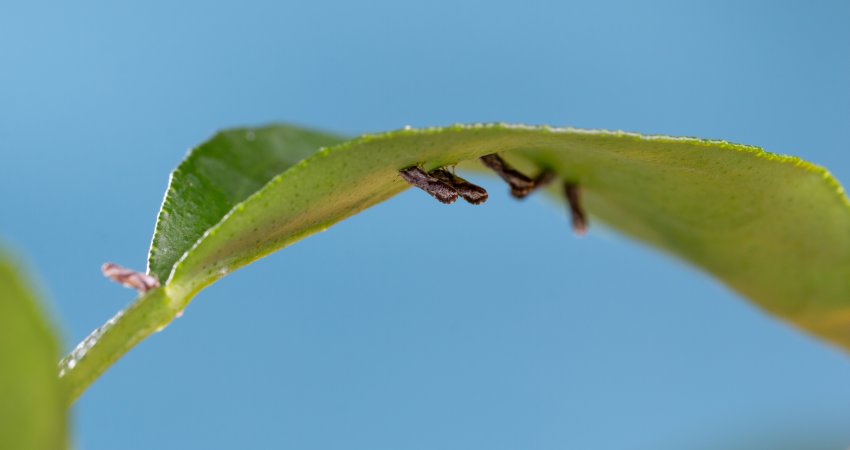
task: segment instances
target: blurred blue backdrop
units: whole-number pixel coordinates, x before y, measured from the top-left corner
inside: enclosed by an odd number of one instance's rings
[[[509,199],[504,186],[491,179],[477,179],[492,191],[487,207],[444,207],[413,190],[238,272],[200,294],[181,319],[131,352],[86,393],[75,408],[76,443],[79,449],[641,449],[846,448],[850,443],[850,357],[761,314],[702,273],[596,226],[584,240],[571,236],[564,211],[536,197],[520,204]],[[462,122],[499,121],[614,129],[724,139],[800,156],[830,168],[839,180],[850,181],[850,4],[846,2],[629,2],[371,1],[33,1],[0,3],[0,236],[23,254],[44,285],[69,348],[127,303],[133,294],[101,278],[99,264],[108,260],[141,269],[168,175],[189,148],[222,127],[289,121],[351,134]],[[448,257],[476,262],[468,276],[443,279],[427,267]]]

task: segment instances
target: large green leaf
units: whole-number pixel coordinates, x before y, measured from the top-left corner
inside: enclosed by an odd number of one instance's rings
[[[56,364],[58,349],[56,338],[48,323],[32,290],[8,255],[0,249],[0,448],[22,450],[56,450],[64,447],[66,434],[66,399],[59,383]]]
[[[461,163],[461,169],[485,154],[498,153],[530,173],[551,169],[564,181],[581,185],[586,210],[597,220],[703,268],[764,309],[816,335],[850,349],[850,206],[839,185],[825,170],[794,158],[770,154],[754,147],[715,141],[605,131],[493,124],[399,131],[362,137],[311,153],[300,139],[298,131],[286,126],[227,131],[193,152],[173,176],[151,249],[151,272],[165,282],[163,288],[139,300],[167,304],[173,316],[179,313],[199,290],[228,273],[386,199],[410,187],[399,177],[398,170],[417,164],[427,170]],[[273,153],[243,136],[262,134],[277,146]],[[120,336],[104,346],[103,354],[120,350]],[[334,143],[336,138],[317,135],[311,144],[318,146]],[[562,230],[553,230],[553,239],[561,238]],[[274,177],[267,165],[282,171]],[[217,155],[209,164],[206,154]],[[111,360],[102,355],[92,360]],[[260,172],[262,176],[239,177]],[[223,140],[227,145],[210,145]]]

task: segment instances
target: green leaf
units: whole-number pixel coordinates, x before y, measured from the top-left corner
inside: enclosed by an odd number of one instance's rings
[[[23,450],[53,450],[64,448],[66,436],[66,398],[60,386],[57,371],[58,347],[55,335],[48,323],[31,288],[9,256],[0,249],[0,448]]]
[[[310,153],[294,128],[285,126],[226,131],[192,153],[174,174],[151,248],[151,272],[164,280],[163,293],[154,297],[177,315],[198,291],[226,274],[384,200],[410,187],[398,176],[398,170],[417,164],[428,170],[460,163],[465,169],[485,154],[499,153],[529,174],[551,169],[564,181],[580,185],[585,207],[595,221],[599,221],[706,270],[757,305],[815,335],[850,350],[850,204],[836,181],[823,169],[795,158],[770,154],[755,147],[715,141],[604,131],[494,124],[398,131],[366,136]],[[262,134],[275,148],[243,138],[249,133]],[[314,147],[332,144],[337,138],[316,136]],[[249,176],[268,166],[282,171],[274,177],[271,169],[256,177]],[[552,239],[563,239],[564,230],[553,230]],[[159,319],[158,328],[166,325],[170,319]],[[205,154],[217,155],[209,163]]]
[[[277,126],[252,129],[240,129],[220,132],[207,141],[192,150],[172,174],[163,204],[160,211],[148,259],[148,272],[161,280],[165,280],[176,261],[210,228],[237,204],[258,190],[275,176],[322,147],[340,143],[344,139],[329,134],[288,126]]]
[[[762,307],[822,337],[850,348],[850,209],[839,185],[822,169],[796,159],[766,153],[757,148],[714,141],[610,132],[495,125],[400,131],[361,138],[319,152],[288,169],[238,206],[202,238],[175,268],[170,285],[177,292],[194,293],[225,274],[402,191],[409,186],[398,176],[398,170],[419,163],[429,170],[497,152],[555,172],[582,187],[586,208],[592,216],[626,233],[702,267]],[[553,239],[563,238],[561,230],[553,230]]]

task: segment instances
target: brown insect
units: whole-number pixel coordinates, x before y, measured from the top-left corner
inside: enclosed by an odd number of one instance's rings
[[[411,184],[421,189],[444,204],[450,204],[456,201],[459,195],[470,203],[476,205],[484,203],[488,197],[486,190],[463,179],[443,169],[437,169],[427,173],[416,165],[399,171],[401,177]]]

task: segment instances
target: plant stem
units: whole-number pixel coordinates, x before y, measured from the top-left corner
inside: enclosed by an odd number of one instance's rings
[[[103,325],[94,331],[76,347],[73,351],[60,361],[60,381],[64,386],[70,406],[101,374],[137,344],[152,334],[164,328],[178,315],[179,309],[174,307],[177,303],[167,295],[166,289],[161,287],[154,289],[139,297],[128,307],[117,314]]]

